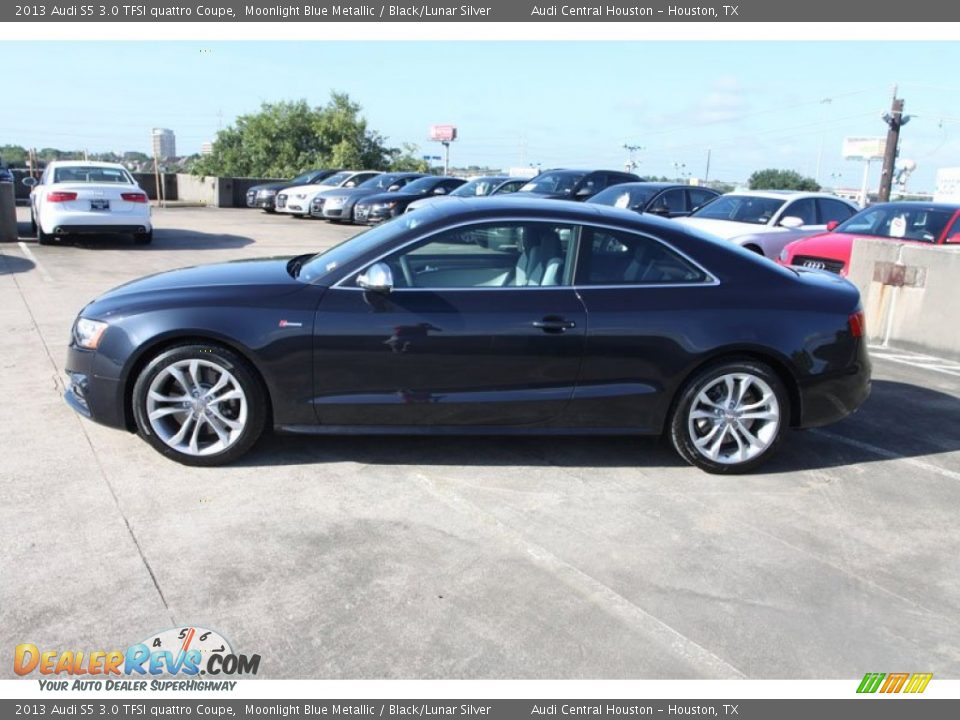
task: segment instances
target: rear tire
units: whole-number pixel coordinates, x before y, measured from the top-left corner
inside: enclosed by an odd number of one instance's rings
[[[32,235],[36,235],[38,230],[38,226],[34,215],[31,209],[30,220],[30,231]]]
[[[40,225],[38,223],[36,233],[38,244],[43,245],[50,245],[54,244],[55,240],[55,236],[51,234],[45,233]]]
[[[266,393],[254,370],[241,356],[221,346],[212,344],[191,344],[172,347],[158,354],[140,373],[133,388],[133,409],[138,434],[164,456],[185,465],[210,467],[232,462],[247,452],[262,434],[268,414]]]
[[[138,245],[147,245],[152,243],[153,237],[153,229],[145,233],[138,233],[134,235],[134,243]]]
[[[683,388],[670,419],[668,433],[672,445],[683,459],[709,473],[722,474],[736,474],[748,472],[758,467],[776,452],[787,430],[790,416],[789,394],[777,374],[763,362],[749,360],[728,360],[711,365],[696,373]]]

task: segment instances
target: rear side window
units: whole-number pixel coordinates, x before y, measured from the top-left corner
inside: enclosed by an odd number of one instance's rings
[[[843,222],[852,216],[857,211],[846,204],[835,200],[822,198],[817,200],[820,211],[820,224],[827,224],[834,221],[839,222]]]
[[[690,203],[690,210],[695,210],[716,197],[717,197],[717,193],[702,189],[689,189],[687,190]]]
[[[577,277],[577,285],[658,285],[707,283],[712,280],[705,272],[662,243],[651,238],[626,232],[601,228],[583,227],[581,239],[581,255]]]

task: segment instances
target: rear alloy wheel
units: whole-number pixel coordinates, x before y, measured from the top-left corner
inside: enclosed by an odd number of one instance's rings
[[[783,384],[775,373],[763,363],[746,360],[737,362],[727,362],[704,369],[687,384],[677,404],[670,422],[670,439],[677,452],[687,461],[708,472],[723,474],[743,473],[754,469],[769,458],[781,442],[789,422],[789,398]]]
[[[134,411],[138,433],[163,455],[186,465],[213,466],[231,462],[248,451],[263,432],[267,412],[265,394],[258,379],[245,361],[232,351],[213,345],[184,345],[163,352],[142,371],[135,384],[133,394]]]

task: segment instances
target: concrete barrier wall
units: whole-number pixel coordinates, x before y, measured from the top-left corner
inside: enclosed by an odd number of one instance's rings
[[[867,334],[872,343],[888,343],[894,346],[960,359],[960,245],[933,246],[857,239],[852,252],[849,279],[860,289],[867,322]]]
[[[178,199],[183,202],[192,203],[215,207],[219,206],[219,196],[218,191],[219,179],[214,177],[202,177],[185,174],[176,174]]]

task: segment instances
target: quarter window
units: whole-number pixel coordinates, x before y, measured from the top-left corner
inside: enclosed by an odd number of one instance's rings
[[[647,285],[708,283],[711,279],[703,271],[663,244],[651,238],[621,231],[585,227],[581,236],[582,257],[577,284],[588,285]]]

